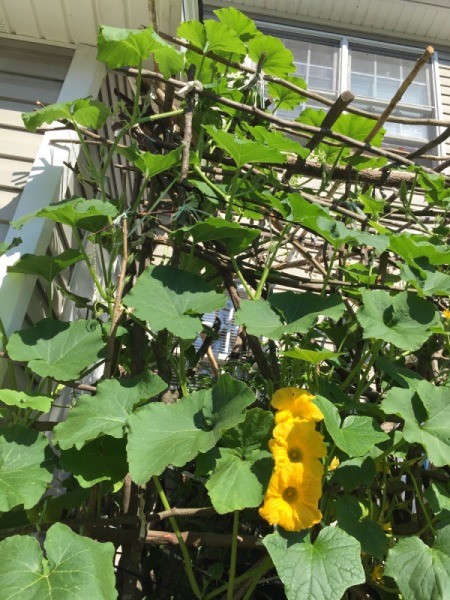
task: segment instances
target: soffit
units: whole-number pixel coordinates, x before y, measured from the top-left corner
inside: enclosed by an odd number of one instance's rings
[[[148,4],[147,0],[0,0],[0,33],[56,44],[69,45],[84,44],[95,45],[100,24],[119,27],[136,28],[148,25],[149,21]]]
[[[450,45],[449,27],[450,19],[450,0],[240,0],[229,0],[225,3],[219,0],[207,0],[204,5],[214,8],[226,6],[232,6],[242,10],[253,17],[259,16],[269,21],[280,21],[291,25],[316,26],[337,29],[343,33],[364,32],[372,36],[392,37],[398,41],[421,42],[425,45],[431,44],[437,49],[448,49]]]

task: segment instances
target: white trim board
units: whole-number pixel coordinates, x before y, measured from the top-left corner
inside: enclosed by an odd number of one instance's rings
[[[14,220],[61,199],[64,195],[68,180],[72,177],[72,173],[64,166],[64,162],[75,165],[80,149],[80,145],[71,143],[77,137],[74,132],[49,131],[44,135],[30,173],[30,178],[25,187],[14,216]],[[15,237],[20,237],[24,242],[0,257],[0,317],[8,336],[21,327],[35,286],[36,278],[29,275],[7,273],[7,267],[13,264],[25,253],[41,254],[46,252],[53,228],[51,222],[43,219],[37,219],[27,223],[20,231],[9,229],[5,241],[10,243]],[[59,103],[87,96],[97,96],[105,73],[104,65],[96,61],[96,48],[79,44],[76,50],[58,98]],[[5,361],[0,361],[0,383],[5,371]],[[67,139],[67,143],[52,144],[52,139]]]

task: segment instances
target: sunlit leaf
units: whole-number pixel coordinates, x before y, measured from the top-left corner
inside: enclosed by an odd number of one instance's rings
[[[258,34],[258,30],[254,21],[238,10],[232,7],[216,9],[213,13],[218,17],[219,21],[223,23],[233,30],[236,34],[243,42],[247,42]]]
[[[103,127],[111,112],[110,108],[102,102],[89,98],[84,98],[68,102],[51,104],[40,109],[29,113],[24,113],[22,116],[24,124],[28,131],[34,132],[44,124],[49,124],[61,120],[66,120],[71,123],[84,127],[89,127],[95,129],[99,129]]]
[[[48,440],[45,436],[37,431],[28,429],[20,425],[0,428],[0,511],[8,511],[16,506],[23,505],[25,509],[30,508],[37,503],[46,490],[53,477],[51,455]]]
[[[417,384],[416,388],[410,389],[392,388],[387,394],[381,405],[381,407],[386,414],[396,414],[405,420],[403,432],[404,438],[411,443],[417,443],[423,445],[432,463],[436,466],[443,466],[450,465],[450,389],[445,386],[437,386],[425,380]]]
[[[265,73],[282,77],[295,72],[295,67],[293,63],[293,53],[284,46],[280,39],[274,37],[269,35],[259,35],[250,40],[248,44],[248,51],[250,57],[257,65],[262,58],[261,68]]]
[[[286,157],[278,151],[267,147],[266,145],[258,142],[250,141],[239,138],[232,134],[218,130],[213,126],[204,126],[205,129],[218,146],[230,154],[239,169],[247,163],[268,163],[281,164],[286,161]]]
[[[124,426],[128,417],[135,406],[156,396],[167,387],[160,377],[149,372],[129,379],[111,379],[103,381],[98,384],[95,396],[83,395],[78,398],[74,407],[70,410],[66,419],[54,428],[54,439],[62,449],[66,449],[75,446],[80,449],[86,441],[92,440],[102,434],[106,434],[115,438],[121,438],[124,434]]]
[[[436,538],[432,547],[427,546],[419,537],[409,537],[399,540],[394,547],[390,549],[387,557],[385,574],[394,579],[398,586],[404,600],[448,600],[448,592],[450,588],[450,525],[436,532]]]
[[[12,334],[7,345],[8,354],[14,360],[27,362],[30,369],[42,377],[50,377],[62,381],[77,380],[86,369],[100,358],[103,348],[102,332],[99,323],[82,319],[69,323],[46,318],[29,328]]]
[[[323,413],[326,429],[336,445],[339,448],[351,457],[357,457],[365,455],[375,445],[389,439],[388,436],[371,417],[352,415],[346,417],[342,423],[337,408],[327,399],[322,396],[318,395],[314,401]]]
[[[114,600],[118,597],[115,588],[113,562],[115,550],[112,543],[101,543],[76,534],[67,526],[57,522],[48,529],[44,545],[45,557],[36,537],[15,535],[0,542],[0,554],[3,558],[0,562],[0,587],[4,600],[20,599],[25,600],[77,600],[83,598]]]
[[[134,314],[142,320],[148,321],[154,330],[167,329],[176,335],[186,339],[195,338],[198,332],[203,328],[198,316],[224,307],[227,301],[225,295],[216,293],[212,287],[201,277],[169,266],[149,266],[139,278],[131,291],[123,299],[125,305],[134,309]]]
[[[254,395],[244,383],[231,378],[227,373],[219,378],[213,388],[196,391],[180,400],[175,404],[152,403],[136,411],[129,419],[129,432],[127,450],[132,480],[139,484],[145,483],[154,475],[158,475],[170,464],[181,467],[194,458],[201,452],[205,453],[215,445],[225,431],[243,421],[245,417],[243,410],[255,400]]]
[[[305,101],[305,97],[299,92],[294,91],[280,84],[269,82],[268,85],[268,92],[276,106],[278,109],[293,110],[301,103]],[[301,89],[306,89],[307,85],[303,78],[292,76],[284,76],[283,79],[296,86]]]
[[[7,405],[25,409],[37,410],[43,412],[47,412],[50,408],[52,401],[50,397],[33,392],[27,392],[4,388],[0,390],[0,401]]]
[[[282,352],[282,355],[287,357],[306,362],[316,365],[326,360],[338,357],[342,354],[327,350],[312,350],[296,347]]]
[[[95,232],[99,231],[109,224],[110,220],[117,215],[117,210],[111,203],[93,199],[89,200],[81,197],[75,197],[68,200],[64,200],[46,207],[38,211],[29,214],[13,222],[12,226],[19,229],[27,222],[36,217],[46,218],[73,227],[77,227],[91,232]]]
[[[199,457],[201,471],[209,473],[206,485],[211,501],[216,511],[220,514],[257,506],[261,505],[273,468],[273,460],[268,448],[268,442],[271,437],[274,419],[270,412],[257,408],[247,410],[244,422],[227,431],[217,447]]]
[[[309,533],[288,533],[280,529],[276,532],[265,537],[263,541],[273,561],[279,576],[285,587],[285,592],[288,600],[341,600],[345,591],[350,587],[365,582],[365,574],[361,563],[360,554],[361,549],[358,541],[337,527],[325,527],[312,544]]]
[[[46,255],[38,256],[30,254],[25,254],[12,266],[8,267],[7,272],[36,275],[42,277],[50,282],[62,271],[83,259],[83,256],[79,250],[73,249],[68,249],[58,255]]]
[[[404,350],[413,351],[419,349],[431,335],[430,327],[438,324],[440,320],[438,312],[433,304],[409,292],[400,292],[395,295],[383,290],[361,290],[363,305],[357,313],[357,318],[363,329],[363,334],[365,339],[373,338],[382,340]]]

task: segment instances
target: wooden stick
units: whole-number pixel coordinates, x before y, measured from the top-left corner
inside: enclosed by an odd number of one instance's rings
[[[419,72],[433,54],[435,49],[431,46],[428,45],[421,57],[419,58],[394,95],[387,106],[378,119],[377,122],[365,139],[365,143],[370,143],[388,119],[394,109]]]

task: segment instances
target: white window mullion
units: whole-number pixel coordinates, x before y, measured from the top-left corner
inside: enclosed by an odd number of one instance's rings
[[[341,38],[340,53],[338,63],[339,67],[338,68],[338,93],[339,95],[345,91],[350,90],[351,86],[350,70],[349,53],[349,39],[345,36]]]

